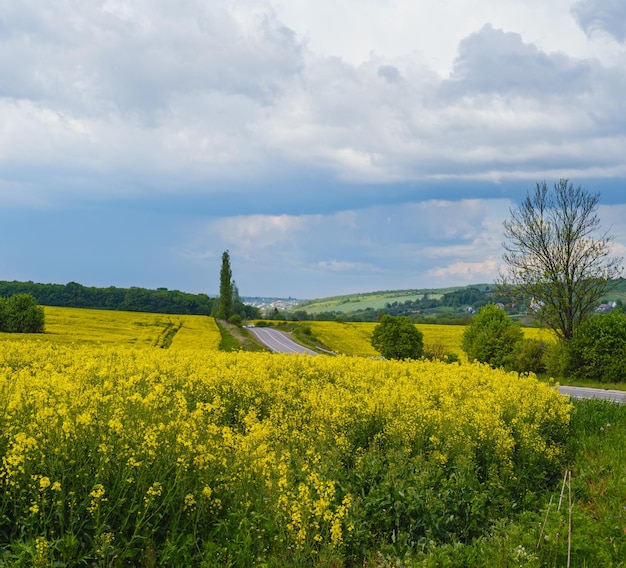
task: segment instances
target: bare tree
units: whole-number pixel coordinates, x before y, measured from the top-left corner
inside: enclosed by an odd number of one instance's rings
[[[602,298],[613,288],[622,272],[622,259],[611,255],[613,237],[606,233],[600,233],[600,222],[597,211],[600,193],[590,193],[579,186],[575,188],[567,179],[561,179],[550,191],[545,182],[537,183],[534,192],[529,192],[520,206],[510,210],[511,218],[504,222],[504,259],[507,269],[500,282],[519,300],[529,302],[539,321],[556,332],[557,336],[563,340],[569,340],[578,326],[589,316]]]

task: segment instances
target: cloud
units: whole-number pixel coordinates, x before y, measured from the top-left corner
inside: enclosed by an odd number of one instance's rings
[[[439,266],[428,270],[427,276],[438,279],[442,282],[454,281],[468,283],[481,283],[494,281],[498,275],[500,263],[496,258],[489,258],[480,262],[467,262],[461,261],[453,263],[444,267]]]
[[[343,261],[338,261],[334,259],[317,262],[317,266],[321,271],[328,272],[346,272],[353,273],[356,271],[375,270],[375,267],[366,263],[358,263]]]
[[[580,0],[572,6],[572,13],[580,26],[590,36],[598,32],[607,34],[617,41],[623,43],[626,41],[626,5],[620,0]]]
[[[307,290],[306,296],[333,295],[333,290],[360,291],[379,289],[418,287],[439,284],[447,278],[469,278],[486,274],[487,268],[480,268],[485,257],[493,258],[501,253],[501,223],[510,202],[506,200],[474,200],[455,202],[443,201],[415,202],[350,209],[325,215],[253,215],[203,221],[190,231],[187,243],[182,246],[185,255],[195,265],[204,258],[207,263],[214,263],[221,250],[230,250],[235,277],[242,292],[249,290],[270,278],[293,285],[296,279],[299,290]],[[389,280],[393,273],[394,284],[390,287]]]
[[[24,201],[57,204],[78,198],[82,200],[156,198],[163,195],[204,196],[224,210],[232,194],[230,216],[241,210],[267,212],[267,203],[274,203],[273,215],[331,204],[346,209],[360,193],[373,202],[431,197],[439,191],[449,199],[463,182],[484,182],[479,195],[503,195],[493,184],[548,178],[626,176],[622,152],[625,134],[621,126],[626,104],[621,94],[626,86],[625,67],[546,50],[524,36],[485,23],[477,12],[461,24],[455,19],[444,32],[446,45],[457,42],[457,54],[447,77],[418,49],[386,55],[373,50],[357,64],[339,56],[314,53],[304,32],[296,33],[277,15],[285,10],[275,3],[217,1],[209,8],[198,0],[189,0],[175,10],[167,2],[89,0],[72,7],[64,2],[54,9],[31,0],[7,4],[3,11],[4,31],[0,38],[0,113],[0,194],[15,201],[8,188],[21,184]],[[373,0],[358,17],[360,25],[368,26],[381,6]],[[409,17],[417,8],[399,3],[389,8],[394,15]],[[494,21],[510,21],[506,13],[490,2]],[[562,7],[541,7],[544,17],[562,15]],[[436,20],[448,12],[445,7],[431,13]],[[471,23],[475,30],[464,36],[449,35],[464,32]]]
[[[158,123],[191,93],[223,92],[269,103],[280,90],[284,77],[298,73],[301,66],[301,48],[294,34],[278,21],[271,10],[254,8],[252,4],[236,6],[224,0],[215,0],[210,7],[198,0],[187,0],[182,7],[173,8],[168,2],[138,0],[127,2],[86,0],[79,3],[61,3],[52,7],[33,0],[18,3],[4,3],[3,12],[6,32],[2,42],[4,56],[0,59],[0,73],[7,81],[3,85],[3,96],[17,100],[43,101],[58,111],[92,116],[122,113],[129,119],[144,119],[148,125]],[[18,51],[21,55],[18,62],[10,56]]]
[[[461,41],[450,79],[443,84],[443,92],[459,95],[467,95],[496,93],[500,96],[522,97],[527,96],[544,96],[570,99],[572,95],[590,91],[592,87],[591,78],[593,66],[590,62],[573,59],[562,53],[547,53],[540,50],[535,45],[524,42],[519,34],[496,29],[486,23],[480,30]]]

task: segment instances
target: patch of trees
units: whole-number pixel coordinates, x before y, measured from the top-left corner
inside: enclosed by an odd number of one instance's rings
[[[30,282],[16,282],[0,281],[0,296],[7,297],[17,294],[29,294],[41,305],[130,311],[160,313],[194,315],[211,315],[214,300],[203,294],[193,294],[162,288],[155,290],[133,287],[127,289],[114,287],[103,288],[89,287],[73,282],[64,285],[60,284],[42,284]]]
[[[495,368],[503,368],[510,371],[541,373],[546,370],[546,363],[545,359],[548,348],[544,342],[524,337],[520,324],[512,321],[507,313],[500,307],[494,304],[489,304],[482,308],[465,329],[462,338],[462,348],[467,353],[469,361],[475,361],[486,363]]]
[[[524,338],[518,324],[512,322],[501,308],[491,304],[484,307],[465,330],[462,344],[470,359],[521,372],[546,372],[555,377],[565,376],[601,382],[623,382],[626,378],[626,315],[619,308],[607,314],[594,313],[604,296],[621,283],[622,259],[612,255],[612,237],[599,231],[600,222],[597,213],[599,193],[592,194],[562,178],[551,190],[545,183],[538,183],[533,191],[528,193],[520,206],[511,210],[511,219],[505,222],[504,259],[507,271],[502,278],[501,289],[515,300],[530,306],[537,320],[554,332],[557,342],[549,345],[542,342]]]
[[[626,382],[626,315],[621,311],[617,310],[608,314],[597,315],[586,320],[575,331],[572,338],[567,344],[560,361],[563,366],[561,373],[580,379],[597,381],[605,383]]]
[[[28,294],[17,294],[5,299],[0,296],[0,332],[15,333],[40,333],[44,332],[45,322],[44,309],[38,305],[34,297]]]

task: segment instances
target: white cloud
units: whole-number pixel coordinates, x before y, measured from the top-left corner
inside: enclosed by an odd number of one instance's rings
[[[454,281],[463,284],[493,282],[498,275],[500,263],[496,258],[489,258],[480,262],[469,262],[459,261],[443,267],[439,266],[427,271],[426,276],[440,280],[442,282],[447,282]]]
[[[566,2],[522,4],[488,0],[470,5],[410,3],[399,0],[335,3],[294,0],[294,4],[218,0],[208,7],[198,0],[189,0],[175,9],[163,1],[61,3],[52,8],[36,0],[1,4],[5,32],[0,38],[0,108],[4,117],[0,132],[0,177],[12,183],[26,176],[40,176],[30,189],[38,200],[50,195],[113,196],[158,193],[219,193],[221,185],[246,184],[248,194],[267,192],[258,202],[277,201],[286,194],[271,178],[276,174],[297,182],[302,173],[341,185],[366,184],[413,183],[418,196],[421,184],[434,180],[483,180],[493,182],[551,177],[558,171],[572,176],[624,176],[622,117],[625,111],[626,57],[616,57],[610,65],[595,57],[592,43],[577,27]],[[357,61],[343,54],[349,43],[334,43],[321,26],[330,10],[337,12],[330,25],[341,26],[346,37],[369,43],[370,49]],[[431,49],[445,45],[450,53],[449,78],[433,61]],[[302,192],[292,191],[287,200],[298,203]],[[372,37],[364,31],[379,29]]]

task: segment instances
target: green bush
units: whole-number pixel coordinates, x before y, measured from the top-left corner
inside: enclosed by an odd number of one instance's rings
[[[0,331],[11,333],[40,333],[44,331],[45,324],[45,320],[43,308],[37,304],[35,298],[29,294],[16,294],[7,299],[0,298]]]
[[[548,349],[546,343],[540,340],[528,338],[524,338],[516,344],[514,355],[514,370],[523,373],[533,373],[537,374],[546,372],[546,363],[545,359]]]
[[[609,314],[595,316],[585,321],[578,327],[568,345],[569,357],[569,373],[576,378],[611,383],[623,381],[626,375],[626,315],[619,311],[614,311]]]
[[[546,373],[553,377],[561,378],[566,376],[568,374],[570,366],[570,358],[567,343],[560,341],[549,346],[544,357],[546,368]]]
[[[242,317],[238,314],[232,314],[228,319],[228,323],[233,324],[231,325],[241,326],[243,322]]]
[[[446,346],[441,343],[435,343],[431,344],[424,345],[423,357],[432,361],[440,361],[448,363],[453,363],[460,362],[460,358],[456,353],[447,351]]]
[[[424,349],[423,340],[423,334],[413,325],[408,317],[402,316],[397,316],[383,315],[379,323],[374,329],[371,340],[372,345],[383,357],[391,359],[417,359],[421,357]]]
[[[516,370],[516,354],[517,344],[523,340],[523,333],[520,325],[512,321],[503,309],[493,304],[489,304],[481,309],[464,331],[462,338],[462,347],[467,354],[470,361],[477,361],[486,363],[495,368],[503,367],[508,370]]]

